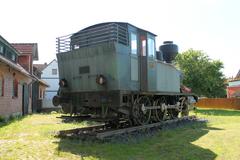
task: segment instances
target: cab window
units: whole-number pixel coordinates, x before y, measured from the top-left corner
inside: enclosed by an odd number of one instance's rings
[[[155,42],[153,38],[149,37],[148,40],[148,55],[149,57],[153,57],[154,59],[155,55]]]
[[[131,54],[135,54],[136,56],[137,52],[137,37],[136,33],[133,33],[132,31],[131,36]]]

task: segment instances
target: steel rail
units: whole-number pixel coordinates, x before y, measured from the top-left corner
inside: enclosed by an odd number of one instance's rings
[[[103,124],[92,126],[82,128],[78,128],[67,130],[63,130],[58,132],[57,136],[60,137],[70,137],[86,139],[90,137],[95,139],[102,140],[103,140],[109,137],[118,136],[124,134],[129,134],[133,132],[142,131],[153,129],[156,128],[154,129],[160,128],[166,125],[183,121],[198,121],[199,119],[195,116],[187,116],[179,118],[160,122],[154,123],[138,126],[129,127],[125,128],[117,129],[110,128],[105,124]]]

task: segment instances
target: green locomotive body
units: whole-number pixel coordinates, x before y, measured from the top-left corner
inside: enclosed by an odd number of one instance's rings
[[[127,23],[111,22],[107,23],[103,23],[91,26],[65,38],[65,37],[58,38],[58,52],[57,56],[59,68],[60,85],[58,95],[53,98],[53,104],[62,106],[64,112],[74,114],[90,115],[92,117],[100,117],[107,121],[123,119],[131,120],[138,124],[145,124],[152,120],[159,121],[167,118],[173,118],[177,116],[179,112],[187,112],[190,100],[193,95],[180,92],[180,80],[181,72],[172,65],[171,61],[177,53],[177,46],[171,42],[168,42],[162,46],[162,52],[156,52],[155,39],[156,35]]]

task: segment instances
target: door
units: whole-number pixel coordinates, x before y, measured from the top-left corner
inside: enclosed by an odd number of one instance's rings
[[[22,115],[24,115],[28,114],[28,109],[29,101],[28,94],[29,96],[28,91],[28,85],[27,84],[23,84],[22,87]]]
[[[147,63],[147,37],[146,33],[142,32],[139,37],[140,37],[140,43],[139,48],[140,46],[139,50],[140,52],[139,57],[139,61],[140,65],[139,63],[140,73],[140,91],[148,91],[148,84]]]
[[[39,82],[38,81],[34,81],[36,82],[32,83],[32,112],[35,113],[41,109],[42,108],[39,108],[38,104],[39,90]]]

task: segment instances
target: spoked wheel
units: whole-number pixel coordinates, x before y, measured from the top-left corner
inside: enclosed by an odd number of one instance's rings
[[[151,110],[147,110],[142,106],[151,106],[151,102],[149,98],[147,96],[143,96],[138,98],[134,101],[134,102],[132,110],[133,118],[135,124],[139,124],[141,125],[149,123],[151,116]]]
[[[161,109],[156,109],[154,110],[154,114],[153,116],[155,121],[159,122],[165,120],[167,115],[167,111],[165,109],[165,111]],[[154,102],[154,106],[160,106],[165,103],[166,105],[166,101],[165,97],[161,97],[163,98],[158,99],[155,101]]]
[[[179,111],[175,110],[176,109],[172,109],[168,111],[169,117],[170,119],[174,119],[178,118]]]

